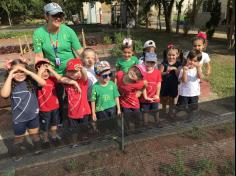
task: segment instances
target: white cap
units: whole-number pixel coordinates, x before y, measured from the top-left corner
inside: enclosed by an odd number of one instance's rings
[[[153,47],[156,48],[156,45],[154,41],[153,40],[150,40],[146,41],[143,47],[145,49],[149,47]]]
[[[51,15],[54,15],[58,13],[64,13],[62,10],[61,6],[56,3],[52,2],[53,3],[49,3],[44,6],[44,10],[45,14],[47,13]]]

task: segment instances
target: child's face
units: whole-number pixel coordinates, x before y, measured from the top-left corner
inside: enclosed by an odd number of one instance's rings
[[[191,68],[189,69],[196,67],[199,63],[197,59],[197,57],[194,58],[190,60],[191,59],[187,59],[187,64],[188,68]]]
[[[167,56],[168,62],[172,64],[176,63],[176,62],[178,55],[178,50],[176,49],[172,49],[168,51]]]
[[[193,41],[193,49],[198,51],[202,52],[204,48],[204,44],[203,40],[199,40],[201,39]]]
[[[46,80],[47,79],[49,78],[50,74],[49,75],[49,70],[45,68],[47,68],[51,65],[44,63],[46,64],[42,64],[36,68],[39,69],[41,67],[45,67],[44,71],[42,72],[41,77]]]
[[[76,80],[81,79],[82,75],[80,68],[79,70],[70,70],[66,72],[66,76],[73,80]]]
[[[125,60],[129,60],[132,56],[133,55],[133,51],[132,48],[124,48],[123,51],[123,57]]]
[[[100,75],[99,76],[99,81],[104,84],[108,83],[110,81],[112,74],[110,70],[104,72]]]
[[[128,76],[131,80],[136,82],[137,81],[139,80],[138,76],[135,71],[135,68],[133,67],[131,67],[128,72]]]
[[[84,57],[85,66],[87,67],[91,67],[94,66],[95,62],[95,60],[96,56],[94,52],[87,52]]]
[[[145,61],[146,70],[148,71],[152,71],[155,67],[156,66],[156,62],[150,61]]]
[[[27,77],[26,73],[20,70],[16,70],[18,71],[14,72],[14,78],[13,78],[16,82],[20,82],[25,81]],[[20,64],[12,66],[12,70],[13,69],[17,66],[20,66],[25,68],[26,67],[22,64]]]

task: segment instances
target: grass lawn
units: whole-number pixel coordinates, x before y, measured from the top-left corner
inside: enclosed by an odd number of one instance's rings
[[[212,59],[212,72],[210,78],[210,82],[213,92],[218,93],[216,94],[220,97],[225,97],[235,95],[235,57],[233,56],[214,55],[216,56],[213,58]]]

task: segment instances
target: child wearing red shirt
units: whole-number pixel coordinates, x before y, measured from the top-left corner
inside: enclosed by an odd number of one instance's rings
[[[83,65],[80,59],[78,58],[74,58],[76,59],[72,59],[67,63],[66,70],[66,76],[71,79],[77,82],[80,87],[81,91],[78,91],[74,86],[68,85],[67,85],[65,89],[68,97],[68,116],[70,124],[73,127],[77,127],[80,123],[84,122],[84,121],[87,115],[91,114],[91,112],[89,104],[87,99],[88,79],[86,71],[83,67]]]
[[[124,113],[131,112],[139,112],[140,110],[140,105],[139,100],[140,92],[145,88],[146,84],[144,80],[145,74],[145,67],[142,65],[133,65],[128,71],[128,73],[125,73],[121,71],[118,71],[116,74],[116,80],[120,94],[120,103],[122,110]]]
[[[39,59],[35,64],[35,68],[36,70],[38,75],[46,81],[46,85],[42,87],[38,88],[37,92],[38,98],[39,107],[40,113],[39,111],[40,123],[40,128],[44,133],[44,143],[45,145],[49,145],[49,143],[48,132],[50,128],[52,140],[53,142],[57,142],[60,138],[57,134],[57,128],[59,117],[59,102],[56,93],[56,84],[59,82],[66,84],[69,84],[74,86],[78,89],[79,87],[77,82],[73,80],[71,80],[58,74],[51,68],[50,63],[48,59]],[[51,73],[53,76],[49,75]]]
[[[158,127],[161,127],[159,120],[159,115],[158,111],[160,100],[160,94],[161,84],[162,78],[161,73],[157,68],[156,70],[157,57],[155,53],[146,53],[144,59],[144,64],[146,68],[145,80],[147,81],[147,86],[145,90],[144,89],[144,93],[141,97],[140,100],[141,106],[141,110],[143,113],[144,124],[147,124],[148,120],[148,113],[149,115],[152,111],[154,113],[155,119],[158,125]]]

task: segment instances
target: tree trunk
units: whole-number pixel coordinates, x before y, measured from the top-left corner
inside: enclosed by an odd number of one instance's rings
[[[227,29],[228,27],[227,32],[228,48],[230,49],[234,47],[235,43],[235,35],[234,37],[235,33],[234,35],[235,31],[235,1],[233,0],[232,3],[232,10],[230,10],[230,0],[228,2],[228,6],[227,13],[230,13],[227,16],[228,20],[227,18]]]
[[[12,26],[12,21],[9,13],[8,15],[7,13],[8,17],[8,21],[10,26]]]
[[[178,9],[177,20],[176,29],[176,33],[179,33],[180,19],[181,13],[181,9],[182,8]]]
[[[167,0],[162,0],[162,2],[164,9],[165,20],[166,26],[166,31],[167,33],[171,33],[172,31],[171,18],[173,5],[175,1],[176,0],[171,0],[169,4],[169,6],[166,1]]]
[[[176,6],[178,11],[177,18],[176,31],[176,33],[179,33],[180,19],[182,11],[182,4],[184,1],[185,0],[180,0],[182,1],[176,2]]]
[[[136,13],[135,26],[137,27],[138,26],[139,18],[139,2],[140,4],[139,0],[137,0],[136,3]]]
[[[159,9],[158,16],[159,26],[160,32],[162,30],[161,19],[161,3],[158,3],[158,7]]]

